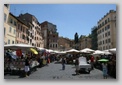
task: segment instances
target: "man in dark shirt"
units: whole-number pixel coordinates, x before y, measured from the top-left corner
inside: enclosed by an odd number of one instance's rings
[[[79,59],[77,57],[75,61],[76,71],[77,76],[79,73]]]
[[[65,65],[66,61],[63,57],[62,59],[62,70],[65,70]]]
[[[25,75],[26,77],[29,76],[30,67],[29,60],[27,57],[25,60]]]

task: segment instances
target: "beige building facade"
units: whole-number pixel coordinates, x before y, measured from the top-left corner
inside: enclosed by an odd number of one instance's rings
[[[44,41],[42,37],[41,30],[41,28],[37,19],[35,16],[28,13],[24,13],[26,14],[21,14],[19,15],[19,19],[20,19],[27,23],[28,29],[29,27],[27,34],[28,32],[28,39],[27,37],[28,43],[29,44],[33,46],[40,47],[38,48],[43,48],[44,46]]]
[[[45,21],[40,24],[41,28],[42,36],[44,40],[44,48],[55,50],[58,50],[58,45],[59,47],[58,42],[58,34],[57,29],[55,24],[54,26],[54,24],[47,21]]]
[[[80,48],[81,50],[87,48],[91,48],[92,47],[91,43],[92,45],[91,40],[91,38],[85,36],[81,38],[80,41]]]
[[[112,10],[110,10],[109,13],[106,14],[102,19],[98,21],[98,26],[97,35],[98,33],[97,39],[98,37],[98,43],[97,41],[98,45],[98,49],[101,50],[105,50],[113,48],[116,48],[116,11]]]
[[[9,4],[5,4],[4,7],[4,44],[15,44],[16,42],[16,32],[17,20],[15,16],[13,14],[9,13],[10,5]]]
[[[67,50],[69,50],[73,48],[73,43],[74,45],[73,41],[67,38],[62,37],[58,37],[58,45],[59,45],[58,49],[62,51]]]
[[[4,4],[4,44],[8,44],[8,39],[9,27],[8,23],[9,13],[10,5],[8,4]]]
[[[9,13],[8,23],[9,27],[8,31],[7,29],[8,33],[7,31],[8,44],[15,44],[16,42],[16,30],[17,24],[17,20],[15,16],[13,14]]]
[[[16,36],[16,43],[18,44],[22,43],[23,44],[28,44],[29,42],[27,39],[28,35],[27,30],[28,32],[28,28],[27,24],[26,26],[24,22],[19,19],[18,19],[17,23]]]

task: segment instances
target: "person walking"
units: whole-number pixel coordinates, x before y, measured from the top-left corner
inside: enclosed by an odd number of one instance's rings
[[[30,66],[29,62],[29,58],[27,57],[25,60],[25,77],[28,77],[29,76]]]
[[[76,71],[76,75],[79,75],[79,59],[77,57],[75,61]]]
[[[104,79],[107,79],[108,73],[107,75],[108,70],[107,67],[107,63],[103,62],[105,63],[102,63],[103,76]]]
[[[94,57],[92,55],[90,59],[91,63],[91,68],[93,71],[94,67]]]
[[[65,66],[66,62],[65,58],[62,58],[62,70],[65,70]]]

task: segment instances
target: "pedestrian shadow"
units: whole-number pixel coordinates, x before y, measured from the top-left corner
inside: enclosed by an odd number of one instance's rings
[[[81,71],[78,73],[83,74],[89,74],[89,73],[85,71]]]
[[[79,74],[77,74],[72,74],[72,76],[75,76]]]
[[[56,62],[53,64],[61,64],[61,62]]]
[[[63,69],[59,69],[59,71],[65,71]]]

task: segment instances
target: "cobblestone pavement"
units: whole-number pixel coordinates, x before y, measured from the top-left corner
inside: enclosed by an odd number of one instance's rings
[[[51,63],[47,66],[41,67],[43,68],[38,68],[37,71],[33,72],[30,76],[23,78],[19,78],[19,76],[15,76],[7,75],[4,76],[4,79],[33,79],[48,80],[84,80],[89,79],[91,80],[96,79],[94,80],[99,79],[103,79],[102,73],[103,72],[97,69],[92,70],[90,73],[91,74],[82,73],[79,75],[75,75],[75,69],[74,65],[66,65],[66,69],[64,70],[60,69],[62,68],[62,65],[60,64],[55,64],[54,62],[52,63]],[[109,81],[111,79],[113,79],[115,78],[108,77]]]

